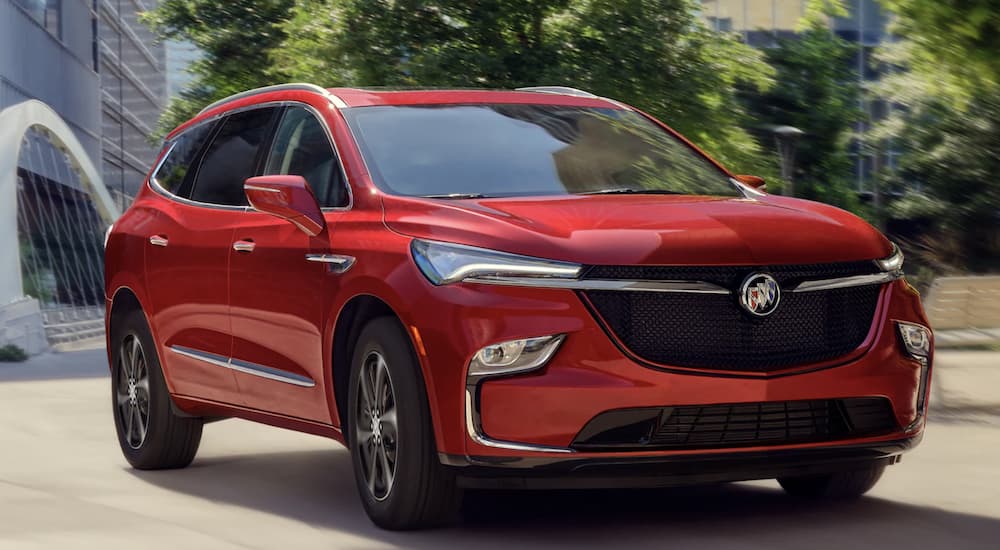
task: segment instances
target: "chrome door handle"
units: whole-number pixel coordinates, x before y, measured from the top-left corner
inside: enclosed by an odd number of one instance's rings
[[[233,245],[233,250],[240,252],[244,252],[248,253],[253,251],[255,247],[255,242],[248,240],[238,240]]]
[[[149,237],[149,243],[154,246],[165,247],[168,245],[168,240],[165,236],[159,235],[154,235]]]

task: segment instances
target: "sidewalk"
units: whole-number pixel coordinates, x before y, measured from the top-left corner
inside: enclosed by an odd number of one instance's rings
[[[936,350],[930,406],[930,420],[955,421],[1000,422],[1000,352],[980,351]]]

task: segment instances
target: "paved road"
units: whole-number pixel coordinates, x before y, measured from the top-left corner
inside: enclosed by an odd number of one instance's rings
[[[0,363],[0,545],[1,549],[66,548],[121,548],[130,543],[141,549],[414,548],[650,547],[859,549],[864,548],[1000,548],[1000,415],[1000,399],[993,400],[1000,366],[1000,354],[949,353],[939,355],[937,401],[954,400],[929,427],[923,445],[892,469],[868,498],[844,505],[806,504],[785,497],[772,481],[679,490],[497,494],[474,495],[466,507],[467,520],[461,527],[421,533],[390,533],[377,530],[366,519],[359,505],[346,452],[333,442],[235,420],[207,425],[200,454],[190,469],[167,472],[131,471],[120,455],[112,431],[109,390],[101,351],[47,355],[16,367]]]

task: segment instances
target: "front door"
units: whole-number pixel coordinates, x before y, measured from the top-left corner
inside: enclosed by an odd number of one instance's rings
[[[326,127],[314,113],[305,106],[292,106],[285,109],[263,171],[264,175],[301,175],[306,179],[325,212],[328,229],[316,237],[310,237],[291,223],[263,213],[249,211],[236,233],[230,255],[230,306],[233,341],[232,358],[236,377],[246,406],[324,423],[331,423],[324,377],[323,337],[325,293],[331,292],[337,281],[336,267],[331,264],[308,260],[306,256],[330,254],[330,232],[348,201],[346,183]]]

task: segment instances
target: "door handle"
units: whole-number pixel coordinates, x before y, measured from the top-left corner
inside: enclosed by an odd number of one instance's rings
[[[165,247],[168,245],[168,240],[165,236],[161,235],[154,235],[149,237],[149,243],[154,246]]]
[[[255,247],[255,243],[251,240],[238,240],[233,245],[233,250],[239,252],[243,252],[248,253],[253,251]]]

